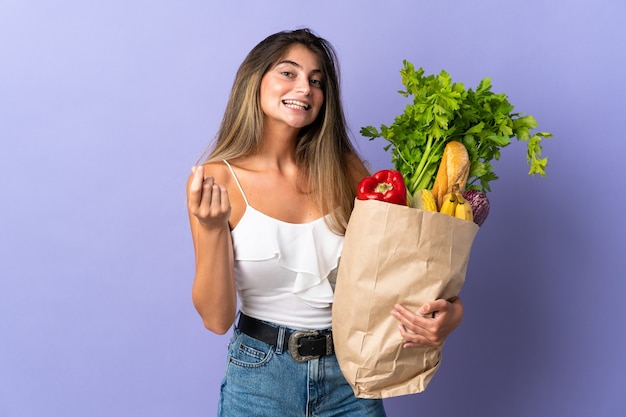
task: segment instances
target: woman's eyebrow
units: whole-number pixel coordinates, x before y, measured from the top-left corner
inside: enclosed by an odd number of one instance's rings
[[[278,62],[277,65],[285,64],[289,64],[296,67],[301,68],[301,64],[300,66],[297,62],[290,60],[282,60]]]
[[[297,68],[301,69],[302,67],[301,65],[294,61],[290,60],[282,60],[277,63],[277,66],[282,64],[286,64],[291,65]],[[319,69],[315,69],[310,73],[320,73],[321,75],[322,71]]]

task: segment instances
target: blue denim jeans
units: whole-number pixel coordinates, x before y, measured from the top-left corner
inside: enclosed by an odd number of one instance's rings
[[[386,417],[382,400],[357,398],[341,372],[335,355],[328,355],[305,362],[297,362],[290,356],[286,346],[278,346],[274,347],[250,337],[239,330],[235,329],[229,345],[227,370],[221,388],[218,417],[329,417],[333,416],[350,417]]]

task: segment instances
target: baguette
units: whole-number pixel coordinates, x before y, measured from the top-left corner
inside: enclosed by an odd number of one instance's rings
[[[443,156],[439,166],[432,191],[439,209],[440,208],[446,195],[451,192],[454,185],[458,184],[461,193],[464,189],[468,178],[470,166],[471,165],[466,147],[461,142],[455,141],[450,141],[445,145]]]

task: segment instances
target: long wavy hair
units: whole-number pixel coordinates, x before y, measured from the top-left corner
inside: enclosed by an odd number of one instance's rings
[[[260,88],[262,77],[282,59],[294,44],[304,45],[315,55],[320,63],[324,79],[323,85],[324,101],[317,118],[313,123],[301,129],[298,136],[295,159],[300,173],[299,183],[312,195],[322,213],[329,213],[328,226],[337,233],[343,235],[352,209],[356,191],[354,181],[349,175],[347,158],[356,152],[349,138],[340,95],[339,68],[336,51],[328,41],[316,35],[309,29],[300,29],[292,31],[282,31],[269,36],[251,50],[238,69],[226,108],[213,148],[206,161],[233,160],[255,154],[261,145],[264,119],[260,101]]]

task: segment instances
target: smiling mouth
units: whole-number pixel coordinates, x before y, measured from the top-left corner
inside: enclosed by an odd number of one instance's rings
[[[283,100],[283,104],[284,104],[288,107],[296,109],[305,110],[309,110],[311,106],[309,104],[296,100]]]

